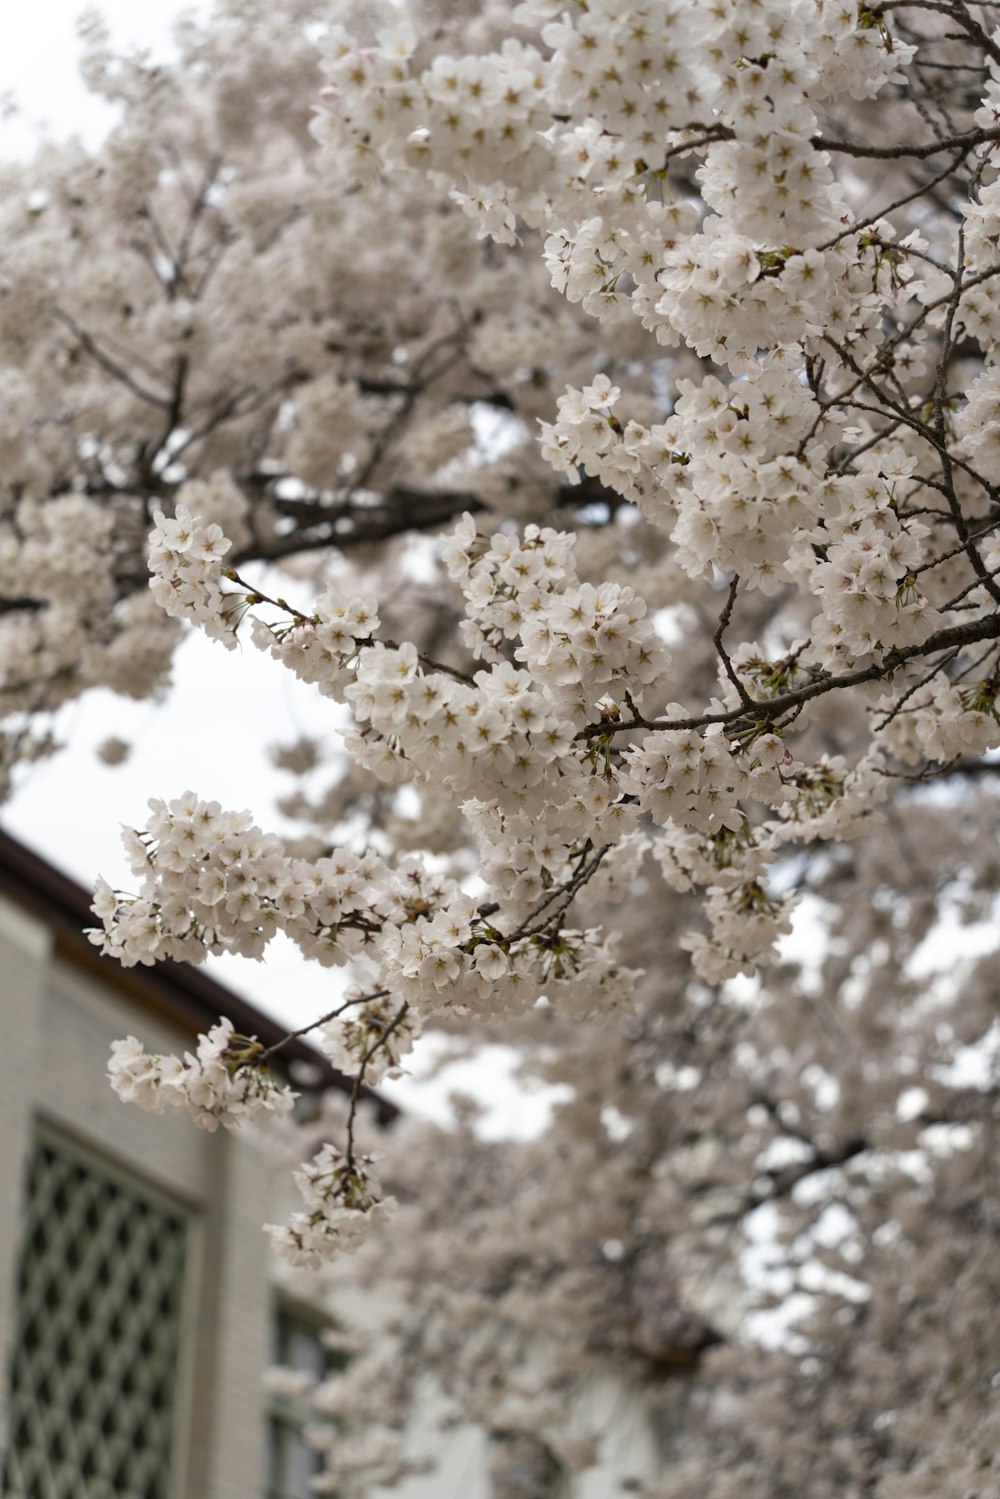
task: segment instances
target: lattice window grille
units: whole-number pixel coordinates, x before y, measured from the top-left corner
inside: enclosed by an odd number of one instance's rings
[[[0,1492],[8,1499],[168,1499],[185,1268],[186,1224],[183,1212],[164,1203],[125,1176],[110,1172],[62,1142],[42,1135],[36,1141],[28,1173],[6,1425],[6,1453]]]

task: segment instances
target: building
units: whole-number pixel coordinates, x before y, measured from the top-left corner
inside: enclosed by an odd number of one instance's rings
[[[296,1429],[295,1413],[269,1400],[262,1385],[265,1368],[280,1360],[309,1364],[322,1357],[313,1313],[281,1302],[271,1289],[269,1242],[260,1225],[272,1215],[270,1170],[246,1132],[200,1132],[182,1115],[153,1116],[122,1106],[105,1079],[110,1042],[136,1032],[150,1051],[182,1052],[223,1014],[242,1032],[272,1045],[283,1029],[194,967],[169,964],[126,970],[100,955],[82,933],[92,923],[89,894],[23,846],[0,832],[0,1382],[0,1496],[16,1499],[304,1499],[313,1465]],[[318,1053],[298,1039],[280,1053],[296,1087],[304,1091],[349,1086]],[[388,1101],[369,1095],[384,1123],[395,1113]]]

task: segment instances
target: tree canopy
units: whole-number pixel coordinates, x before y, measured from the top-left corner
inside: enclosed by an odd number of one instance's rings
[[[285,798],[303,836],[290,846],[236,811],[171,787],[126,842],[134,893],[97,888],[98,945],[125,964],[263,953],[280,930],[316,962],[345,972],[314,1035],[358,1086],[341,1116],[315,1122],[295,1213],[271,1233],[297,1274],[361,1243],[358,1276],[402,1287],[399,1337],[314,1393],[320,1409],[352,1418],[355,1435],[331,1444],[329,1486],[349,1497],[404,1471],[397,1430],[426,1371],[496,1436],[496,1494],[540,1496],[594,1453],[572,1420],[580,1385],[612,1369],[659,1411],[664,1477],[642,1493],[715,1499],[988,1499],[1000,1483],[996,940],[1000,658],[1000,179],[1000,39],[994,5],[952,0],[681,0],[490,3],[221,0],[209,21],[183,21],[172,64],[116,55],[98,19],[85,23],[86,78],[120,113],[101,148],[53,144],[3,172],[0,249],[0,695],[4,776],[53,747],[49,716],[96,684],[137,698],[164,693],[183,628],[261,649],[332,700],[330,741],[283,747],[287,769],[330,763],[327,793]],[[476,1137],[474,1104],[451,1136],[411,1126],[375,1142],[356,1106],[363,1086],[402,1066],[421,1028],[517,1045],[527,1077],[565,1085],[567,1099],[538,1141],[488,1145]],[[206,1128],[291,1110],[262,1048],[221,1021],[188,1059],[151,1057],[130,1037],[110,1064],[116,1090],[144,1108],[185,1107]]]

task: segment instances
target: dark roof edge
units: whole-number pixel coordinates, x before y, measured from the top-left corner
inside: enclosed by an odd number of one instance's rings
[[[202,1031],[226,1015],[240,1034],[254,1036],[266,1046],[276,1045],[288,1034],[285,1028],[192,964],[164,961],[150,967],[140,965],[127,969],[101,954],[83,933],[97,922],[91,910],[91,893],[0,828],[0,892],[43,920],[54,930],[58,950],[77,964],[100,976],[105,983],[171,1016],[184,1025]],[[285,1074],[291,1062],[302,1066],[294,1069],[294,1085],[302,1091],[319,1092],[332,1088],[350,1094],[354,1083],[301,1037],[288,1040],[274,1059]],[[400,1111],[391,1101],[366,1086],[361,1095],[376,1106],[379,1123],[388,1124]]]

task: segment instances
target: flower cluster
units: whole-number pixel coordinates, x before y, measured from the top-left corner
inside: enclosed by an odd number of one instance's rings
[[[467,162],[460,183],[462,207],[479,215],[504,243],[513,240],[500,186],[516,164],[518,176],[546,170],[548,153],[538,134],[549,124],[544,97],[544,65],[539,51],[509,39],[500,52],[489,57],[438,58],[417,77],[412,62],[418,39],[413,24],[405,22],[379,31],[374,47],[358,47],[343,27],[332,27],[325,40],[324,68],[328,81],[321,98],[328,111],[316,126],[320,138],[326,135],[344,149],[350,170],[361,179],[370,179],[383,160],[391,164],[418,163],[424,171],[440,172],[451,168],[457,154]]]
[[[372,1171],[373,1159],[366,1155],[345,1155],[334,1145],[326,1144],[314,1158],[293,1174],[306,1205],[305,1210],[293,1213],[287,1225],[265,1225],[274,1245],[283,1259],[295,1267],[313,1269],[338,1254],[355,1252],[373,1228],[384,1220],[394,1205],[393,1199],[382,1199],[380,1185]]]
[[[843,487],[841,514],[828,516],[824,530],[811,533],[825,548],[826,560],[813,567],[809,586],[820,600],[822,612],[814,623],[810,657],[827,667],[867,665],[875,652],[890,651],[923,640],[935,624],[927,600],[918,587],[915,571],[924,559],[923,541],[931,533],[920,519],[899,519],[898,508],[911,486],[907,479],[916,467],[916,459],[898,450],[877,454],[867,454],[859,461],[856,478]]]
[[[333,1064],[346,1074],[353,1075],[362,1071],[366,1081],[375,1084],[385,1077],[399,1077],[402,1072],[401,1060],[412,1048],[421,1028],[417,1012],[410,1006],[401,1007],[385,992],[377,992],[353,1002],[349,997],[344,1004],[345,1015],[337,1022],[330,1021],[321,1028],[319,1038],[322,1048]]]
[[[669,654],[646,615],[646,604],[630,587],[607,583],[598,588],[577,579],[572,559],[572,537],[528,525],[521,540],[498,532],[485,548],[471,517],[465,517],[444,557],[451,577],[461,584],[467,603],[466,641],[478,654],[495,658],[503,641],[519,641],[513,655],[528,669],[517,677],[495,668],[492,678],[503,683],[505,693],[524,696],[531,684],[540,684],[544,701],[564,719],[574,716],[583,722],[602,701],[617,701],[628,690],[636,703],[655,704],[669,668]]]
[[[155,512],[156,526],[150,537],[149,566],[151,574],[150,589],[156,602],[169,616],[200,625],[211,638],[220,640],[230,649],[236,648],[235,632],[247,602],[245,595],[222,588],[223,569],[222,560],[232,545],[216,523],[205,524],[193,517],[185,505],[178,503],[173,519],[159,511]]]
[[[729,825],[724,824],[709,832],[699,833],[670,822],[652,841],[652,852],[667,886],[682,893],[696,887],[705,887],[704,911],[709,931],[683,934],[681,946],[691,952],[694,969],[707,983],[718,984],[741,973],[752,973],[776,941],[788,929],[792,903],[787,897],[777,897],[769,892],[769,865],[774,856],[775,839],[769,829],[753,829],[738,807],[730,814]]]
[[[788,582],[819,604],[804,661],[845,670],[869,664],[875,655],[922,641],[940,619],[916,581],[928,560],[929,526],[905,513],[905,505],[919,490],[918,457],[897,442],[870,446],[849,474],[828,476],[826,458],[832,434],[815,435],[826,424],[813,398],[782,360],[774,360],[728,388],[711,375],[698,386],[679,380],[680,398],[669,421],[648,429],[633,421],[622,427],[611,412],[621,393],[605,381],[561,398],[558,423],[543,428],[543,446],[551,461],[571,472],[577,464],[620,492],[634,498],[657,524],[670,524],[678,562],[694,577],[738,571],[742,585],[769,595]],[[973,409],[962,416],[968,452],[987,461],[1000,426],[990,420],[995,402],[988,374],[979,380]]]
[[[313,617],[281,629],[255,622],[254,639],[290,668],[351,705],[358,727],[344,736],[355,761],[389,782],[432,778],[455,793],[478,843],[486,874],[499,888],[499,908],[515,927],[549,891],[576,879],[591,850],[633,831],[636,818],[616,784],[609,744],[577,740],[576,729],[598,715],[612,728],[626,693],[634,705],[657,706],[670,656],[646,615],[645,604],[629,586],[581,584],[575,573],[571,536],[529,525],[520,539],[502,532],[485,539],[467,516],[445,548],[444,561],[466,597],[466,644],[492,663],[471,678],[424,666],[412,645],[388,647],[370,638],[377,624],[372,600],[321,600]],[[422,960],[430,952],[419,927]],[[455,943],[472,940],[468,925]],[[503,655],[512,645],[516,666]]]
[[[190,793],[167,804],[154,800],[146,832],[122,835],[142,892],[125,897],[100,880],[93,908],[104,924],[90,939],[126,966],[163,959],[200,962],[210,953],[233,952],[258,958],[277,931],[285,932],[307,957],[326,965],[344,965],[358,958],[377,965],[383,986],[424,1013],[443,1009],[525,1010],[543,994],[578,1013],[611,1009],[628,991],[633,975],[617,963],[613,941],[595,930],[551,929],[552,910],[559,913],[560,887],[542,891],[536,920],[517,925],[483,913],[452,879],[431,875],[414,859],[391,866],[370,851],[362,855],[344,849],[313,861],[288,857],[280,841],[252,824],[249,813],[228,813]],[[381,1025],[377,1006],[366,1016],[348,1018],[342,1038],[328,1029],[325,1043],[355,1055],[366,1034],[374,1041]],[[381,1028],[389,1065],[396,1065],[419,1029],[416,1015]],[[582,849],[570,863],[577,877],[586,870],[588,854]]]
[[[690,951],[693,968],[706,983],[717,985],[739,974],[752,972],[773,948],[778,938],[790,931],[793,902],[789,896],[777,897],[769,893],[765,885],[755,880],[747,880],[728,888],[716,885],[707,892],[704,908],[709,931],[686,934],[680,938],[681,946]]]
[[[704,735],[692,730],[659,731],[648,736],[641,746],[627,753],[628,771],[622,782],[661,827],[671,823],[713,834],[725,827],[735,832],[741,830],[745,818],[738,799],[748,791],[747,771],[740,766],[719,726],[714,724]]]
[[[961,440],[961,453],[974,464],[975,469],[990,484],[1000,483],[1000,367],[993,363],[984,369],[965,391],[965,402],[955,416],[955,429]],[[995,311],[995,299],[988,291],[984,293]],[[994,250],[994,256],[1000,263],[1000,250]],[[998,216],[997,232],[1000,239],[1000,216]],[[991,565],[1000,566],[1000,558]]]
[[[161,689],[179,633],[158,608],[140,594],[118,603],[113,513],[84,494],[57,494],[42,501],[26,495],[0,508],[0,638],[0,705],[5,713],[33,712],[41,702],[50,710],[89,687],[100,685],[139,699]]]
[[[679,562],[692,577],[711,575],[714,568],[738,572],[747,585],[769,593],[794,576],[795,543],[802,528],[818,517],[823,499],[815,478],[830,442],[815,436],[822,419],[814,400],[785,360],[777,356],[729,387],[712,375],[698,383],[678,380],[679,397],[668,421],[648,427],[631,420],[623,425],[613,413],[621,392],[603,381],[560,398],[558,422],[543,428],[543,450],[552,462],[568,471],[579,465],[625,496],[636,499],[652,522],[671,531]]]
[[[267,650],[303,680],[317,685],[322,694],[343,700],[347,688],[355,679],[355,669],[359,664],[359,649],[370,641],[379,626],[377,601],[372,597],[345,596],[333,586],[322,591],[310,618],[298,616],[292,624],[277,629],[256,618],[253,623],[253,639],[260,648]]]
[[[821,755],[813,765],[798,767],[788,783],[794,795],[778,810],[785,826],[774,830],[777,841],[850,840],[884,816],[881,809],[889,794],[890,781],[886,774],[885,758],[880,747],[870,749],[851,766],[843,756]]]
[[[9,519],[0,524],[0,593],[8,597],[22,595],[55,604],[72,600],[84,615],[109,608],[114,596],[110,559],[110,541],[113,528],[112,517],[94,501],[80,494],[59,495],[42,504],[31,498],[22,499]]]
[[[913,55],[883,24],[873,29],[854,6],[761,3],[749,19],[736,6],[680,5],[674,0],[655,0],[623,13],[595,4],[555,15],[547,5],[521,5],[522,21],[537,25],[550,55],[511,41],[490,57],[439,58],[422,70],[415,63],[417,35],[405,26],[378,33],[374,46],[360,47],[343,30],[335,33],[324,63],[329,80],[315,132],[348,171],[369,178],[378,165],[422,170],[445,183],[484,233],[513,244],[518,217],[553,232],[545,251],[556,286],[604,323],[634,315],[665,344],[683,338],[693,349],[735,369],[746,368],[760,345],[760,328],[773,330],[773,341],[790,343],[817,335],[828,322],[829,304],[865,275],[859,241],[843,236],[843,193],[831,170],[829,155],[816,146],[817,104],[839,94],[872,98]],[[695,210],[668,202],[669,161],[687,146],[705,152],[699,177],[708,215],[698,230]]]
[[[718,380],[685,389],[674,421],[700,427],[694,443],[702,459],[669,467],[694,476],[677,500],[683,522],[702,506],[713,464],[728,477],[755,472],[764,514],[776,516],[779,534],[792,535],[803,514],[826,517],[791,573],[827,606],[787,662],[765,662],[756,646],[740,646],[720,687],[734,724],[671,728],[686,715],[680,703],[668,706],[663,726],[625,746],[617,743],[623,698],[633,713],[658,705],[670,659],[631,587],[578,581],[570,536],[535,527],[485,538],[467,516],[444,550],[445,565],[466,596],[466,644],[493,663],[471,677],[423,663],[415,647],[379,643],[376,600],[326,589],[311,616],[294,614],[287,626],[254,621],[254,640],[298,674],[351,706],[357,726],[344,735],[352,757],[386,781],[434,779],[458,796],[488,887],[498,895],[488,916],[450,880],[429,877],[416,860],[390,866],[373,853],[294,861],[249,822],[189,796],[155,810],[147,833],[131,841],[133,868],[147,883],[129,901],[100,891],[104,947],[128,963],[230,950],[258,956],[277,929],[324,964],[373,958],[377,985],[414,1008],[404,1026],[390,1001],[329,1029],[325,1043],[344,1064],[360,1065],[369,1051],[394,1068],[423,1015],[439,1009],[524,1010],[542,994],[579,1014],[609,1006],[628,977],[602,934],[561,927],[564,906],[604,868],[598,890],[624,899],[646,843],[637,820],[645,812],[662,828],[686,879],[704,885],[713,956],[697,960],[705,974],[751,970],[786,924],[788,903],[769,896],[767,866],[789,840],[859,827],[878,800],[877,755],[865,775],[795,759],[771,709],[757,717],[752,705],[811,677],[814,662],[850,665],[921,639],[929,626],[926,602],[910,584],[928,528],[899,511],[913,483],[914,458],[900,447],[872,445],[852,475],[814,485],[811,511],[793,486],[810,483],[806,458],[770,456],[806,427],[815,403],[779,364],[742,383],[740,410]],[[596,410],[604,431],[618,392],[601,378],[580,395],[567,423]],[[778,811],[780,818],[747,835],[753,802]],[[726,512],[720,486],[711,546],[725,557],[719,526]],[[693,863],[691,836],[708,840],[713,850]],[[735,940],[739,919],[747,921],[746,941]]]
[[[928,692],[918,697],[912,709],[909,743],[901,734],[889,740],[898,755],[912,764],[924,761],[949,762],[964,754],[978,756],[1000,747],[1000,677],[995,668],[991,675],[954,683],[940,678]]]
[[[261,1045],[253,1038],[237,1036],[230,1021],[223,1019],[206,1034],[200,1036],[196,1054],[186,1053],[184,1057],[149,1055],[134,1036],[113,1043],[108,1077],[117,1096],[155,1114],[174,1108],[188,1113],[198,1127],[211,1131],[254,1119],[277,1117],[290,1113],[297,1095],[272,1078]]]

